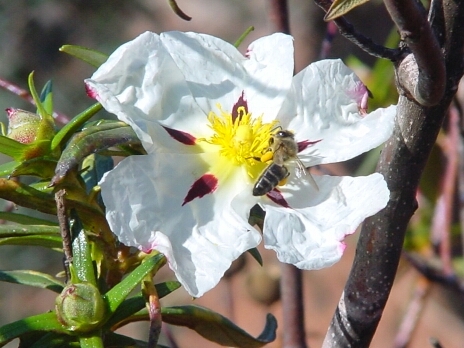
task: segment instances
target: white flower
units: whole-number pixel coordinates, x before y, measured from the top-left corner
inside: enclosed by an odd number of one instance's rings
[[[343,238],[352,233],[365,218],[374,214],[386,205],[390,194],[380,173],[362,177],[315,176],[317,187],[308,180],[296,177],[295,160],[285,164],[290,173],[288,181],[264,196],[256,197],[252,195],[253,186],[268,164],[259,159],[268,150],[270,137],[280,130],[293,130],[299,149],[298,157],[306,167],[347,160],[379,145],[391,135],[395,111],[394,106],[365,114],[366,89],[356,76],[339,60],[328,60],[315,63],[293,77],[293,45],[291,36],[276,34],[262,38],[251,44],[245,56],[230,44],[212,36],[192,33],[171,32],[158,35],[148,32],[117,49],[92,77],[86,81],[89,91],[110,112],[133,127],[149,155],[128,157],[103,178],[100,184],[110,226],[121,242],[145,250],[156,249],[165,254],[178,279],[192,296],[199,296],[216,285],[233,260],[245,251],[261,243],[261,235],[248,221],[250,208],[259,203],[266,213],[263,232],[265,248],[275,249],[280,260],[304,269],[317,269],[329,266],[339,260],[345,247]]]

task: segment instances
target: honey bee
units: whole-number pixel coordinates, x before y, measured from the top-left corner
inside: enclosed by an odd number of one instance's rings
[[[306,175],[310,181],[311,185],[317,189],[317,185],[313,178],[304,165],[298,158],[298,143],[295,141],[293,132],[288,130],[283,130],[281,129],[269,139],[269,147],[262,157],[257,159],[263,162],[272,161],[261,174],[254,186],[252,192],[254,196],[262,196],[273,190],[276,186],[290,175],[289,169],[287,168],[286,164],[293,160],[297,163],[299,171],[297,172],[297,176]]]

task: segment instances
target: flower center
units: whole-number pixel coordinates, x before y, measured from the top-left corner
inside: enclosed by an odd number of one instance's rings
[[[270,123],[263,123],[262,116],[255,117],[242,106],[237,107],[235,116],[223,110],[220,104],[218,104],[219,114],[211,111],[207,117],[214,134],[208,139],[203,140],[212,145],[216,145],[220,147],[219,151],[220,155],[237,166],[245,166],[249,175],[253,178],[257,176],[265,165],[259,160],[269,147],[269,140],[276,130],[277,120]]]

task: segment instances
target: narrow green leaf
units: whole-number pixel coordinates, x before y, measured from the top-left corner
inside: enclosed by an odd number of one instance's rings
[[[337,18],[341,16],[342,16],[350,11],[354,8],[363,4],[369,1],[370,0],[334,0],[324,18],[325,21],[329,21]]]
[[[102,53],[95,50],[80,46],[72,45],[65,45],[58,49],[62,52],[66,53],[75,57],[97,68],[101,65],[107,60],[108,56]]]
[[[19,163],[15,161],[11,161],[11,162],[4,163],[0,165],[0,177],[7,176],[9,176],[14,169],[19,165]],[[1,148],[1,144],[0,146]]]
[[[276,335],[277,323],[275,317],[270,314],[267,315],[265,328],[259,337],[255,338],[244,331],[226,318],[208,309],[201,307],[193,306],[165,307],[162,308],[162,320],[167,323],[175,325],[188,327],[207,339],[224,346],[255,348],[261,347],[275,340]]]
[[[28,236],[0,238],[0,245],[21,245],[36,246],[40,246],[52,249],[57,251],[61,251],[62,246],[62,242],[60,237],[55,236],[43,235],[32,235]]]
[[[108,156],[104,156],[99,154],[93,154],[88,156],[83,160],[82,164],[82,168],[86,168],[81,172],[81,176],[84,180],[86,187],[88,193],[96,186],[103,176],[103,175],[114,167],[114,162],[112,158]]]
[[[27,151],[29,145],[23,144],[15,140],[9,138],[5,136],[0,136],[0,152],[6,155],[11,157],[17,161],[21,159],[23,154]]]
[[[57,226],[59,225],[55,222],[37,218],[27,215],[15,213],[5,212],[0,212],[0,219],[25,225],[40,225],[53,226]]]
[[[36,176],[45,179],[50,179],[54,175],[54,171],[57,165],[57,161],[52,159],[48,159],[43,157],[36,157],[38,158],[33,158],[29,160],[24,161],[18,165],[16,167],[11,173],[10,176],[13,177],[24,175]]]
[[[0,225],[0,239],[11,237],[35,236],[39,235],[60,236],[60,230],[58,226],[42,225]],[[11,216],[15,214],[10,213]],[[7,212],[2,214],[8,214]]]
[[[83,348],[104,348],[103,341],[101,335],[97,334],[92,334],[94,335],[86,336],[81,336],[79,337],[80,347]]]
[[[47,113],[51,115],[53,112],[53,100],[52,87],[52,83],[50,79],[44,86],[42,90],[40,95],[40,99],[44,108]]]
[[[37,331],[32,335],[21,336],[21,345],[17,348],[45,348],[43,347],[52,348],[80,348],[80,344],[75,336],[70,336],[52,332],[47,333],[43,333],[39,336]]]
[[[38,94],[34,84],[33,75],[34,77],[34,71],[29,74],[28,80],[29,88],[37,108],[37,113],[44,119],[51,116],[52,115],[48,114],[41,101]]]
[[[187,21],[190,21],[192,18],[182,11],[177,4],[178,3],[174,0],[168,0],[170,6],[175,13],[181,18]]]
[[[102,109],[102,105],[100,103],[96,103],[75,117],[60,130],[57,133],[52,140],[51,146],[51,150],[54,151],[58,147],[64,147],[64,144],[80,129],[81,129],[84,124],[99,111]]]
[[[142,295],[138,295],[128,299],[125,299],[121,305],[117,309],[112,317],[105,324],[105,328],[110,328],[121,321],[129,317],[145,307],[146,300]],[[159,298],[163,298],[180,287],[182,285],[176,281],[171,281],[154,285],[156,289]]]
[[[73,136],[68,145],[64,150],[56,168],[55,175],[51,181],[51,185],[55,185],[61,181],[69,171],[77,167],[86,156],[95,153],[113,146],[124,144],[139,144],[140,141],[131,127],[120,121],[111,121],[92,126],[87,128]]]
[[[10,341],[25,334],[29,332],[36,331],[52,331],[61,333],[68,334],[68,333],[58,321],[55,312],[49,312],[41,314],[22,319],[12,323],[0,327],[0,347],[4,345]]]
[[[56,204],[53,196],[39,191],[18,181],[5,179],[6,178],[0,178],[0,198],[2,198],[13,202],[20,206],[38,210],[45,213],[55,214],[56,210]]]
[[[59,293],[63,290],[63,284],[48,274],[30,270],[15,270],[13,271],[0,271],[0,281],[36,287],[50,290]]]
[[[159,268],[165,264],[166,260],[163,254],[157,254],[153,256],[146,259],[134,270],[125,278],[119,283],[107,292],[104,296],[107,300],[109,311],[112,315],[119,306],[129,294],[142,280],[148,273],[152,272],[156,272]]]
[[[73,266],[80,281],[84,282],[88,282],[97,287],[97,284],[93,261],[92,262],[91,247],[89,241],[80,223],[76,220],[74,220],[76,224],[71,226],[71,230],[79,229],[77,236],[72,242],[73,258],[72,266]],[[72,232],[73,237],[75,232]]]
[[[260,266],[263,266],[263,260],[261,255],[258,249],[257,248],[254,248],[247,250],[250,255],[257,261]]]

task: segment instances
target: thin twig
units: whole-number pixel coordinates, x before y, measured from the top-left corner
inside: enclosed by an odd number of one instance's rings
[[[289,34],[290,32],[289,20],[288,15],[288,11],[287,0],[269,0],[269,18],[272,25],[271,32],[280,32]]]
[[[411,300],[406,310],[406,312],[401,323],[396,337],[394,343],[394,348],[406,348],[410,342],[412,334],[416,326],[419,319],[424,306],[424,301],[427,295],[428,291],[430,287],[430,282],[420,276]]]
[[[29,103],[35,106],[35,102],[32,97],[30,93],[26,90],[16,85],[11,82],[4,79],[0,78],[0,87],[16,95],[25,100]],[[55,112],[53,112],[52,115],[55,120],[59,123],[62,124],[66,124],[70,121],[68,117],[63,114]]]
[[[337,31],[337,27],[333,21],[329,21],[326,26],[326,33],[324,39],[322,43],[320,57],[319,55],[320,60],[325,59],[329,56],[332,45],[333,40],[336,35]]]
[[[392,61],[396,61],[400,58],[402,54],[401,50],[397,49],[391,49],[375,43],[370,38],[366,37],[355,30],[352,24],[347,21],[343,16],[338,18],[333,21],[337,26],[341,34],[347,39],[352,42],[359,47],[364,51],[369,54],[375,57],[380,58],[388,59]],[[315,0],[315,3],[326,12],[328,11],[332,3],[330,0]]]
[[[404,257],[408,260],[415,269],[431,282],[437,283],[441,285],[445,288],[464,294],[464,285],[463,281],[458,278],[455,274],[446,274],[442,269],[438,268],[428,260],[423,258],[418,255],[409,253],[404,253]]]
[[[304,319],[302,281],[302,271],[292,265],[281,263],[281,279],[280,288],[283,313],[283,331],[283,342],[282,346],[285,348],[307,348],[306,344],[304,323]],[[287,0],[269,0],[269,4],[270,8],[269,13],[270,20],[273,25],[275,31],[283,32],[290,35],[290,30],[288,14]]]
[[[282,304],[283,328],[283,340],[282,347],[287,348],[304,348],[308,347],[306,343],[305,335],[304,318],[302,274],[301,270],[290,264],[281,263],[281,279],[280,288]]]
[[[71,234],[69,224],[68,215],[66,207],[64,198],[66,194],[66,190],[62,189],[55,193],[55,198],[57,209],[57,216],[60,228],[61,235],[62,239],[64,256],[64,265],[66,276],[66,281],[70,279],[70,275],[69,266],[72,261],[73,254],[72,253],[72,245]]]
[[[444,168],[444,174],[442,178],[440,194],[436,204],[432,222],[432,243],[439,246],[440,255],[443,265],[443,269],[445,273],[450,275],[454,274],[453,268],[451,262],[451,245],[450,234],[454,204],[453,206],[455,190],[458,166],[459,128],[459,116],[456,107],[451,107],[449,113],[448,133],[444,141],[440,142],[443,153],[446,159]]]
[[[148,293],[148,298],[147,307],[149,315],[150,326],[149,333],[149,337],[147,347],[150,348],[155,348],[157,345],[161,331],[162,326],[162,322],[161,307],[158,295],[156,289],[151,280],[146,282],[145,283],[145,288]]]
[[[406,94],[424,106],[432,106],[438,104],[444,93],[446,75],[445,70],[444,59],[437,40],[427,20],[427,15],[420,2],[415,0],[385,0],[385,5],[397,27],[399,31],[401,39],[405,42],[412,53],[408,58],[403,60],[398,68],[397,73],[398,84],[404,89]]]

